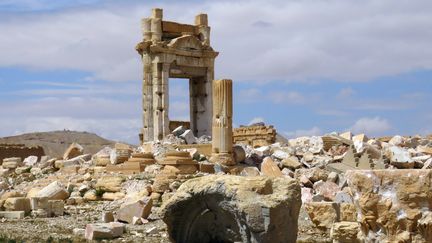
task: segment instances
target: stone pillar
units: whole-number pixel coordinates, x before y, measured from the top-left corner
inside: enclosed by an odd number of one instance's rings
[[[157,9],[152,9],[151,28],[151,33],[152,41],[158,42],[156,41],[161,41],[162,37],[162,22],[163,14],[162,9],[159,9],[155,8]]]
[[[211,135],[211,126],[212,106],[211,99],[212,83],[205,77],[196,77],[190,79],[190,85],[189,83],[190,93],[190,114],[191,128],[195,136],[199,137],[203,135]]]
[[[153,87],[152,66],[151,59],[148,54],[144,54],[142,59],[144,66],[143,71],[144,75],[143,82],[143,91],[142,89],[143,96],[142,100],[143,104],[143,127],[142,131],[143,137],[143,141],[152,141],[154,137],[153,135],[154,131],[153,122]]]
[[[154,131],[152,140],[162,140],[165,136],[169,134],[168,104],[169,100],[168,86],[169,78],[169,64],[163,63],[154,63],[153,65],[154,69],[153,74],[153,121]]]
[[[151,18],[145,18],[141,20],[141,25],[143,36],[144,41],[150,41],[152,37],[151,32]]]
[[[212,131],[212,154],[210,161],[214,163],[219,163],[225,165],[235,165],[235,162],[233,158],[232,129],[232,80],[223,79],[221,80],[215,80],[213,83],[213,108]]]

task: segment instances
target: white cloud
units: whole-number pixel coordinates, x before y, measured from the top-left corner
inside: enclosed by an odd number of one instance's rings
[[[307,1],[285,1],[279,0],[267,1],[256,0],[250,1],[162,2],[157,4],[164,9],[164,19],[192,23],[195,14],[206,11],[209,15],[209,23],[212,27],[212,42],[215,49],[220,52],[216,65],[216,77],[229,77],[235,80],[252,80],[264,82],[271,80],[291,81],[296,80],[305,81],[328,79],[343,81],[355,80],[360,81],[422,69],[432,69],[432,51],[429,47],[432,40],[432,14],[432,2],[428,0],[405,1],[401,0],[366,0],[359,3],[353,0]],[[39,69],[72,69],[90,72],[90,79],[102,79],[118,81],[141,79],[141,63],[134,47],[141,38],[139,19],[150,15],[150,3],[133,2],[127,5],[123,2],[111,2],[71,10],[43,11],[33,13],[7,14],[0,22],[1,33],[0,38],[0,66],[22,66]]]
[[[237,100],[238,100],[243,103],[247,103],[256,102],[261,97],[262,97],[262,91],[256,88],[250,88],[248,89],[243,89],[239,91],[238,95],[236,95],[233,97]]]
[[[322,133],[321,129],[318,127],[316,126],[312,127],[313,128],[302,130],[304,129],[294,130],[296,131],[284,132],[284,133],[287,137],[288,138],[295,138],[303,136],[314,136],[321,135]]]
[[[289,103],[299,104],[303,103],[307,100],[306,99],[301,93],[293,91],[286,92],[282,91],[273,91],[269,93],[267,97],[274,103],[277,104],[281,104],[286,103],[291,104]]]
[[[251,120],[248,125],[251,125],[257,123],[265,123],[265,119],[262,117],[256,117],[252,119]]]
[[[344,88],[339,91],[338,96],[340,98],[348,98],[355,94],[356,93],[352,88],[348,87],[349,88]]]
[[[370,117],[363,117],[365,118],[361,118],[355,122],[353,126],[349,129],[347,129],[351,131],[354,133],[364,133],[371,136],[377,136],[382,135],[386,132],[390,130],[392,127],[388,120],[378,117],[368,118]]]

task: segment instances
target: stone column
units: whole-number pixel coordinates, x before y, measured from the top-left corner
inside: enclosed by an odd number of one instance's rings
[[[169,64],[163,63],[156,63],[152,65],[154,66],[153,76],[153,120],[154,132],[152,140],[162,140],[165,136],[169,134],[168,104],[169,100],[168,88],[169,76]]]
[[[143,95],[142,99],[143,105],[143,128],[142,130],[143,138],[143,142],[152,141],[154,137],[153,135],[154,131],[153,124],[153,91],[152,70],[152,66],[151,59],[148,54],[143,54],[143,62],[144,66],[143,71],[144,75],[143,82],[143,89],[142,91]]]
[[[225,165],[235,165],[235,162],[233,158],[232,129],[232,80],[223,79],[221,80],[215,80],[213,83],[213,108],[212,131],[212,154],[210,161],[214,163],[219,163]]]
[[[151,35],[152,41],[156,42],[161,41],[162,37],[162,22],[163,14],[162,9],[159,9],[155,8],[157,9],[152,9],[151,26]]]
[[[208,81],[206,77],[196,77],[190,79],[190,85],[189,83],[190,93],[190,114],[191,128],[195,136],[199,137],[203,135],[211,135],[211,124],[212,108],[211,97],[212,85],[211,81]]]

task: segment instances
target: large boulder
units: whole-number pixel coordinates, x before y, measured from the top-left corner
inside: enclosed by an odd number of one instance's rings
[[[170,239],[175,242],[296,242],[298,227],[297,221],[301,204],[301,196],[300,187],[297,181],[291,178],[275,177],[246,177],[222,175],[213,175],[189,180],[182,185],[173,196],[162,205],[161,211],[163,219],[167,226]]]

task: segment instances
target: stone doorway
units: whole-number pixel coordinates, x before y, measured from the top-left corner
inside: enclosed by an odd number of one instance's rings
[[[183,24],[167,21],[162,21],[162,9],[153,9],[151,17],[142,19],[143,39],[136,47],[142,58],[143,64],[143,127],[141,133],[143,142],[147,141],[160,140],[170,133],[169,106],[169,78],[176,78],[189,79],[190,107],[190,126],[195,136],[211,135],[212,101],[212,82],[214,78],[214,60],[218,54],[210,46],[210,28],[207,23],[207,14],[200,14],[196,16],[194,25]]]

